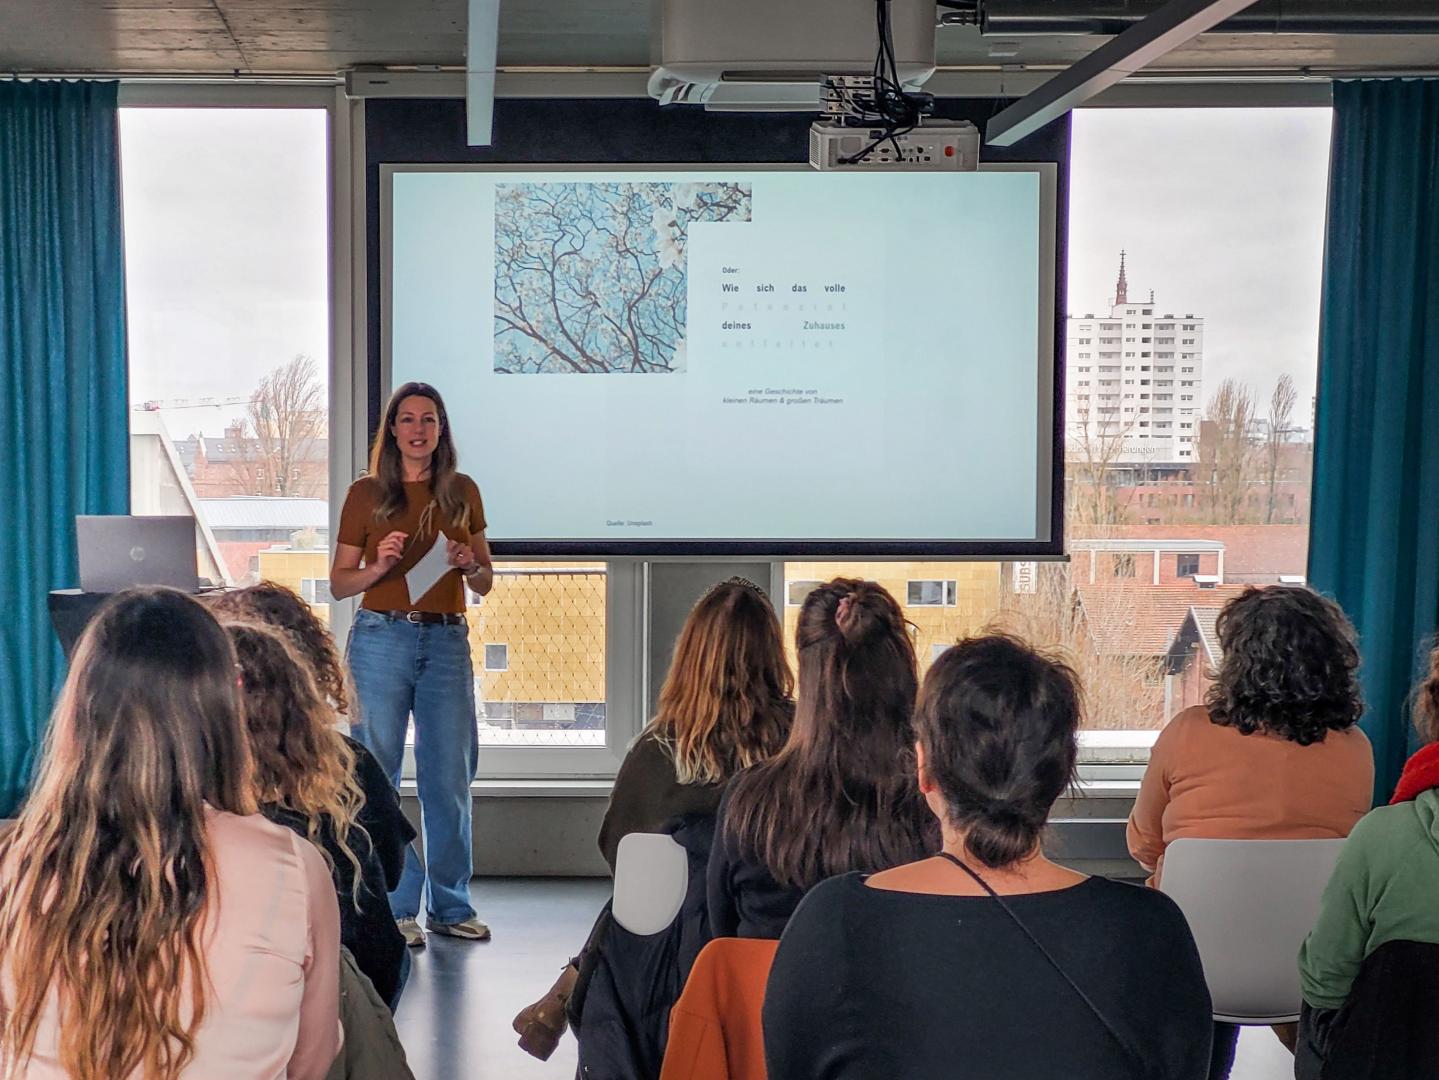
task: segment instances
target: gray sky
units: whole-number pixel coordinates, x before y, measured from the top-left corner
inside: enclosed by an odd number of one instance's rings
[[[326,116],[322,110],[262,109],[121,109],[121,126],[132,403],[160,398],[246,397],[262,374],[302,352],[312,355],[324,371],[328,363]],[[165,411],[167,425],[176,437],[202,428],[207,435],[219,435],[225,419],[242,414],[238,407]]]
[[[1300,396],[1295,418],[1308,425],[1317,367],[1317,340],[1331,114],[1326,108],[1142,110],[1086,109],[1075,114],[1069,260],[1069,313],[1105,313],[1114,290],[1121,247],[1128,251],[1129,298],[1155,293],[1156,311],[1205,317],[1204,391],[1206,398],[1224,377],[1237,377],[1252,385],[1263,416],[1275,381],[1286,370],[1295,380]]]
[[[1103,312],[1114,287],[1120,248],[1127,249],[1131,297],[1153,290],[1159,310],[1206,317],[1205,394],[1230,375],[1249,381],[1262,403],[1283,370],[1296,378],[1304,417],[1313,393],[1330,119],[1328,109],[1182,110],[1096,109],[1075,115],[1069,285],[1070,313]],[[320,110],[127,109],[121,110],[132,401],[247,395],[262,373],[303,351],[327,365],[325,114]],[[175,435],[201,430],[215,435],[238,407],[166,411],[166,422]]]

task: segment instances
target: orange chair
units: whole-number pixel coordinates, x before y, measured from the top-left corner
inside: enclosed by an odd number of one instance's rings
[[[672,1011],[661,1080],[766,1080],[761,1014],[768,977],[779,942],[771,940],[723,938],[710,941],[698,956],[679,999]]]

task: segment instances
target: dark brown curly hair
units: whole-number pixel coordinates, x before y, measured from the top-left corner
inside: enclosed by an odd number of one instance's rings
[[[1330,730],[1343,730],[1353,726],[1364,712],[1357,674],[1360,661],[1353,627],[1338,605],[1308,588],[1288,586],[1251,587],[1224,605],[1216,626],[1223,659],[1205,702],[1213,722],[1248,735],[1263,731],[1305,746],[1323,741]]]
[[[1429,656],[1429,672],[1416,688],[1413,706],[1413,713],[1416,725],[1422,737],[1429,742],[1439,742],[1439,643],[1436,643]]]
[[[293,590],[272,581],[262,581],[257,584],[212,595],[206,598],[207,607],[221,620],[231,619],[260,622],[286,631],[312,669],[313,677],[336,711],[344,716],[349,714],[349,697],[345,672],[329,629],[309,605]]]

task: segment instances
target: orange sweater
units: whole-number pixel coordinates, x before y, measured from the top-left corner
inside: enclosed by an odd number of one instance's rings
[[[719,938],[708,943],[699,955],[671,1015],[669,1035],[660,1080],[766,1080],[761,1013],[767,981],[779,941],[759,939]]]
[[[1264,733],[1246,735],[1211,722],[1206,708],[1194,707],[1179,713],[1164,729],[1157,740],[1128,824],[1128,850],[1151,875],[1150,884],[1158,882],[1166,844],[1181,837],[1220,839],[1286,839],[1343,838],[1371,807],[1374,770],[1370,742],[1357,726],[1329,733],[1324,741],[1306,746]]]

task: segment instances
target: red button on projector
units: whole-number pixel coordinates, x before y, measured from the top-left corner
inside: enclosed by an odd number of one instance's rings
[[[953,157],[955,153],[955,148],[952,146],[946,146],[944,149],[944,153],[946,157]]]

